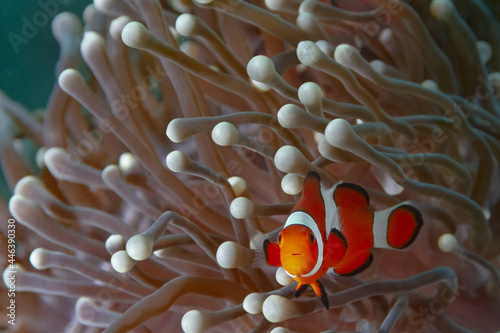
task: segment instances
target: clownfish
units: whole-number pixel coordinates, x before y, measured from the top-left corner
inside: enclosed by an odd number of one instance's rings
[[[301,197],[292,210],[278,236],[277,243],[271,241],[267,238],[263,240],[263,248],[267,264],[273,266],[283,267],[289,276],[298,282],[295,292],[295,297],[299,297],[302,292],[310,285],[325,307],[330,308],[325,289],[319,280],[331,267],[336,274],[350,276],[357,274],[369,267],[373,259],[370,248],[404,249],[413,242],[423,224],[420,212],[415,208],[405,203],[377,212],[370,210],[368,193],[359,185],[342,182],[328,189],[321,188],[320,177],[316,172],[309,172],[305,178]]]

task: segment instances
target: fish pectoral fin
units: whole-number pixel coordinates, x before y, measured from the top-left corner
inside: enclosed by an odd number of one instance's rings
[[[366,250],[357,252],[355,255],[351,255],[347,254],[339,264],[334,269],[335,273],[346,276],[350,276],[355,275],[363,271],[370,266],[373,260],[373,256],[368,249]]]
[[[275,243],[269,240],[264,234],[258,231],[250,238],[251,247],[255,250],[255,254],[253,262],[253,267],[260,267],[265,265],[265,264],[278,267],[282,266],[280,256],[280,250],[279,246]]]
[[[330,234],[326,243],[325,250],[326,255],[324,257],[324,264],[328,267],[335,267],[339,263],[340,263],[344,256],[346,252],[347,246],[347,242],[345,238],[341,232],[337,229],[333,228],[330,233]]]
[[[299,297],[307,288],[308,285],[306,284],[301,284],[299,283],[296,288],[294,295],[295,297]]]
[[[322,303],[328,311],[329,307],[329,302],[327,294],[325,289],[321,282],[317,280],[317,281],[312,284],[311,285],[316,294],[320,299]]]
[[[280,248],[276,243],[269,241],[271,240],[266,239],[263,244],[263,246],[267,264],[273,266],[278,266],[278,267],[282,266],[280,256]]]

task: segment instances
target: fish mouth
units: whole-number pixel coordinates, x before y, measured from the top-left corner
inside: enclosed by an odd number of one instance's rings
[[[299,256],[302,254],[298,253],[292,253],[292,256]]]

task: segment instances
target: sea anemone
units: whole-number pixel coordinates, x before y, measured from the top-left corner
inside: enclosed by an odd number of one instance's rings
[[[74,14],[59,13],[52,22],[53,34],[62,47],[56,70],[59,77],[44,113],[33,114],[4,94],[0,95],[0,152],[2,170],[12,195],[9,202],[0,201],[4,279],[3,328],[15,332],[116,332],[339,332],[492,332],[500,329],[500,189],[500,27],[495,18],[495,8],[478,1],[423,0],[325,1],[272,0],[260,1],[224,0],[165,1],[153,0],[97,0],[84,11],[83,25]],[[365,187],[373,209],[378,210],[409,201],[420,210],[425,223],[413,245],[403,251],[373,249],[374,261],[366,271],[352,278],[328,272],[322,279],[331,306],[328,312],[310,289],[294,299],[295,284],[283,270],[265,265],[250,241],[259,232],[274,241],[301,192],[302,180],[310,170],[318,173],[325,188],[345,180]]]

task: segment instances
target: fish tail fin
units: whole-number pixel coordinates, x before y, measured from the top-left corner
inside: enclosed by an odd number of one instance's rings
[[[257,252],[254,259],[253,267],[263,266],[263,263],[273,266],[281,266],[280,253],[280,249],[278,245],[268,239],[264,234],[258,231],[250,238],[250,247]]]
[[[378,212],[375,212],[374,219],[374,247],[396,249],[403,249],[410,245],[414,241],[420,230],[423,224],[423,220],[419,211],[414,207],[406,203]]]
[[[324,287],[318,279],[317,281],[312,284],[311,285],[313,289],[316,294],[320,299],[322,303],[328,311],[329,307],[329,303],[328,296]]]

